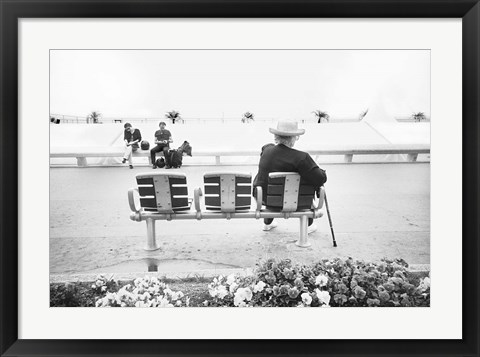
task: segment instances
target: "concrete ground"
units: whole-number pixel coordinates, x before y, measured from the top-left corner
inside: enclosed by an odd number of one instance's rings
[[[323,258],[346,257],[374,261],[384,258],[402,258],[410,264],[430,264],[430,165],[426,163],[389,163],[385,164],[347,164],[321,165],[327,170],[328,180],[326,187],[331,215],[338,247],[334,248],[326,214],[317,221],[318,231],[309,236],[311,247],[299,248],[294,243],[298,236],[299,224],[297,219],[278,219],[278,228],[268,232],[262,232],[262,220],[247,219],[229,220],[207,220],[157,221],[156,226],[160,249],[154,252],[142,250],[146,240],[146,223],[130,221],[127,190],[135,185],[135,174],[151,170],[147,167],[137,167],[132,170],[122,167],[52,168],[50,178],[50,272],[52,281],[91,276],[101,273],[114,273],[118,276],[142,273],[149,271],[168,276],[209,275],[231,270],[253,268],[260,260],[268,258],[289,258],[298,263],[309,263]],[[256,166],[189,166],[174,170],[186,173],[190,196],[195,187],[201,187],[203,173],[223,171],[256,173]]]

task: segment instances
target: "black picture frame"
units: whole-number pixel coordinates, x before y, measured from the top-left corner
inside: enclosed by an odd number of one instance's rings
[[[274,355],[369,356],[479,356],[479,319],[478,308],[479,288],[478,204],[479,100],[480,96],[479,65],[480,6],[477,0],[262,0],[256,1],[242,0],[113,0],[109,1],[67,0],[0,0],[1,22],[1,114],[0,127],[2,148],[0,169],[1,185],[1,249],[0,356],[30,356],[157,355],[161,356],[212,355]],[[316,17],[329,18],[462,18],[463,74],[463,144],[463,204],[462,270],[463,274],[463,338],[459,340],[161,340],[18,340],[18,246],[18,147],[18,20],[22,18],[80,18],[118,17],[125,18],[183,17],[188,18],[200,17],[247,18],[273,17],[294,18]],[[445,167],[445,174],[450,174]]]

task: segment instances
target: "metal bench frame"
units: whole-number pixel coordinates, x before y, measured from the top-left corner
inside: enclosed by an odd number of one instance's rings
[[[187,211],[183,205],[180,211],[171,204],[170,191],[164,191],[169,195],[162,195],[162,207],[155,212],[147,210],[137,204],[139,192],[139,188],[131,188],[128,192],[128,199],[131,211],[130,219],[138,222],[145,221],[147,226],[147,240],[144,249],[150,251],[159,249],[156,239],[155,220],[187,220],[194,219],[198,220],[209,219],[244,219],[253,218],[257,220],[265,218],[298,218],[300,223],[299,239],[295,244],[300,247],[308,247],[312,244],[308,240],[307,227],[309,218],[318,218],[323,216],[322,208],[324,201],[325,189],[321,187],[318,197],[312,198],[312,205],[310,209],[297,210],[298,204],[298,195],[300,184],[300,177],[298,173],[288,172],[281,173],[271,173],[270,177],[274,178],[285,177],[286,183],[283,190],[290,192],[283,192],[284,206],[281,210],[273,210],[265,208],[262,204],[263,192],[260,186],[256,187],[256,210],[235,207],[235,199],[232,204],[223,198],[233,198],[235,194],[231,192],[235,189],[236,181],[231,179],[237,177],[246,177],[251,175],[239,173],[214,173],[206,174],[204,178],[212,177],[216,175],[224,179],[219,192],[224,192],[220,199],[221,203],[218,211],[209,210],[208,205],[206,211],[202,211],[200,199],[204,194],[201,188],[195,188],[193,200],[195,210],[194,212],[188,207]],[[166,178],[185,179],[186,183],[186,176],[182,173],[153,173],[138,174],[137,178],[151,177],[162,178],[155,181],[166,183]]]

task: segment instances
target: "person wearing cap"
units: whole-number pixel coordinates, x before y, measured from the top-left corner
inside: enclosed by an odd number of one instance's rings
[[[263,146],[259,163],[258,173],[255,177],[253,187],[261,186],[265,196],[267,192],[269,172],[298,172],[303,180],[315,187],[316,190],[324,184],[327,180],[326,172],[319,167],[308,153],[294,149],[293,146],[300,136],[304,134],[306,130],[298,128],[298,123],[293,121],[279,121],[276,128],[269,128],[269,130],[274,136],[275,144],[268,144]],[[265,218],[263,230],[268,231],[276,227],[277,225],[272,218]],[[309,217],[307,233],[313,233],[317,228],[312,219]],[[254,189],[254,195],[256,194]]]
[[[157,145],[150,150],[152,166],[153,170],[157,168],[155,158],[157,152],[162,152],[163,150],[166,165],[165,168],[170,168],[170,163],[168,157],[169,143],[173,142],[172,137],[170,131],[165,129],[166,123],[162,121],[159,124],[160,129],[156,131],[154,135],[155,138],[154,143]]]
[[[130,123],[125,123],[124,128],[124,134],[125,150],[124,155],[122,161],[123,165],[128,159],[130,169],[133,169],[132,158],[132,152],[137,150],[142,139],[139,129],[133,128]]]

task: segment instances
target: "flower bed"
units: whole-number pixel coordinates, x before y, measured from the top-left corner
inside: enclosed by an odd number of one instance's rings
[[[75,306],[122,307],[186,307],[190,306],[269,307],[367,307],[382,306],[391,307],[430,306],[430,278],[419,276],[408,271],[408,265],[402,260],[384,260],[379,263],[367,263],[349,258],[345,260],[339,259],[321,261],[313,265],[295,265],[289,260],[276,261],[272,260],[259,264],[252,275],[246,276],[233,275],[216,277],[211,281],[197,282],[194,290],[186,283],[183,291],[172,289],[164,282],[155,277],[138,278],[131,282],[116,282],[111,278],[100,276],[90,287],[90,291],[83,294],[90,297],[84,305],[72,305]],[[61,289],[57,285],[56,297]],[[204,287],[199,290],[198,283]],[[53,307],[59,304],[51,303]]]

